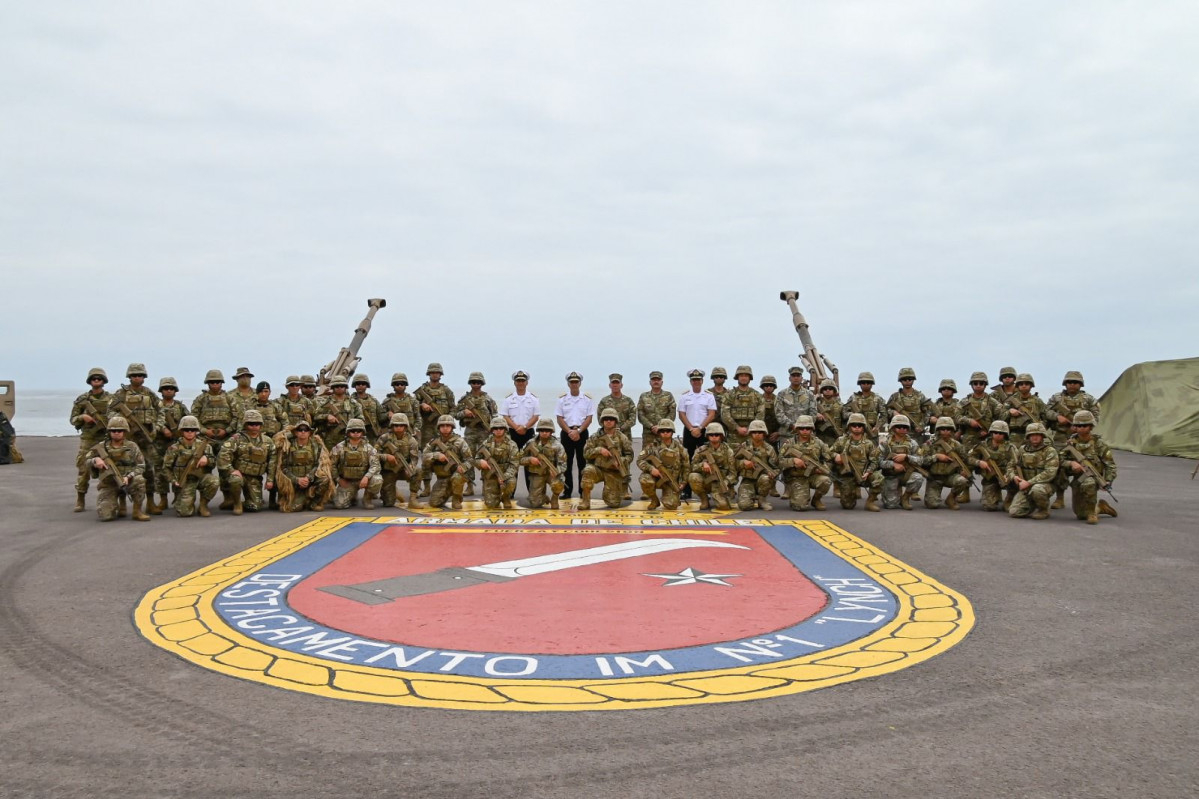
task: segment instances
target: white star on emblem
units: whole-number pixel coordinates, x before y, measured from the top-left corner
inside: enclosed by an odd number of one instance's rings
[[[643,573],[643,575],[667,580],[663,587],[704,583],[726,586],[733,586],[724,578],[730,578],[744,576],[740,574],[710,574],[699,571],[689,566],[676,574],[649,574]]]

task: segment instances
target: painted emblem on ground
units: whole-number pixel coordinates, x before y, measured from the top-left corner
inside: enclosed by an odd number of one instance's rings
[[[796,693],[899,670],[943,652],[966,636],[974,621],[967,599],[829,522],[715,518],[707,514],[596,513],[585,517],[522,512],[495,517],[470,512],[391,518],[322,518],[148,593],[135,612],[136,625],[148,640],[194,663],[233,676],[328,697],[413,706],[494,710],[604,710],[739,701]]]

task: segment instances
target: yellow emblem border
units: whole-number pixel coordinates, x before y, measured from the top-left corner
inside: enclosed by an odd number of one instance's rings
[[[782,661],[675,675],[640,676],[599,680],[525,680],[403,673],[388,669],[339,664],[270,647],[231,628],[214,610],[213,601],[222,590],[314,541],[354,522],[388,523],[387,517],[323,517],[148,592],[134,611],[135,626],[148,641],[192,663],[226,675],[329,698],[416,707],[516,711],[616,710],[745,701],[794,694],[898,671],[938,655],[961,641],[974,626],[975,615],[967,598],[828,521],[760,520],[762,526],[793,526],[866,573],[898,597],[897,618],[875,632],[846,645]]]

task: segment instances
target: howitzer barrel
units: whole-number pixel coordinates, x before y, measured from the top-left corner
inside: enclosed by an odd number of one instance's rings
[[[817,350],[811,337],[808,323],[797,306],[798,291],[781,291],[779,299],[787,303],[792,313],[792,321],[805,351],[799,355],[801,361],[809,372],[812,389],[818,389],[820,381],[831,377],[839,386],[839,370],[831,361]]]
[[[365,317],[359,322],[349,346],[341,349],[335,359],[321,368],[318,379],[318,391],[323,394],[326,390],[329,382],[334,376],[342,375],[349,379],[354,373],[361,359],[358,355],[358,351],[370,331],[373,318],[379,309],[386,307],[387,301],[381,298],[367,299],[368,311]]]

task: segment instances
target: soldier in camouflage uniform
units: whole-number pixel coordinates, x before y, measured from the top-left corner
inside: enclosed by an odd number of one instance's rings
[[[933,427],[938,419],[944,417],[952,418],[956,426],[961,415],[961,403],[954,396],[957,392],[956,381],[950,378],[941,379],[938,390],[940,397],[933,402],[929,419],[929,432],[935,434]]]
[[[1016,392],[1004,399],[1004,405],[1008,415],[1008,422],[1011,432],[1010,441],[1017,448],[1023,444],[1025,432],[1028,425],[1034,422],[1044,422],[1046,414],[1046,407],[1044,401],[1031,391],[1035,384],[1033,377],[1027,373],[1019,373],[1015,382]]]
[[[764,419],[753,419],[747,426],[748,438],[738,446],[734,447],[735,464],[740,481],[737,488],[737,507],[743,511],[758,508],[764,510],[772,510],[768,499],[779,476],[778,463],[778,454],[766,439],[768,434]]]
[[[236,387],[227,395],[233,410],[234,428],[241,430],[245,411],[255,406],[258,400],[257,393],[252,387],[252,383],[254,376],[247,366],[236,369],[234,376]]]
[[[750,440],[748,428],[751,421],[765,421],[765,405],[762,395],[748,384],[752,379],[752,369],[747,365],[739,365],[734,376],[739,384],[729,391],[722,397],[718,397],[720,418],[727,431],[728,442],[735,450],[742,444]]]
[[[437,481],[431,486],[429,506],[442,510],[448,497],[451,501],[452,510],[461,510],[467,471],[473,456],[464,439],[454,432],[455,421],[452,415],[444,414],[439,417],[435,426],[436,434],[423,448],[423,473],[426,484],[435,476]]]
[[[717,366],[712,368],[710,376],[713,382],[713,386],[708,390],[713,396],[716,402],[716,412],[715,421],[720,422],[722,418],[722,404],[727,395],[729,390],[725,385],[728,376],[727,371],[724,367]]]
[[[1003,489],[1012,483],[1019,457],[1016,447],[1009,440],[1009,425],[1001,420],[995,420],[989,427],[989,440],[978,443],[967,455],[967,464],[982,476],[981,495],[981,503],[984,510],[989,511],[1007,510],[1015,494],[1015,490],[1010,490],[1006,500],[1003,494]]]
[[[419,446],[421,442],[421,420],[420,403],[413,395],[406,393],[409,382],[405,373],[397,372],[392,375],[391,382],[393,392],[387,395],[381,403],[379,411],[379,421],[381,426],[390,428],[395,414],[404,414],[409,421],[409,433],[416,441]]]
[[[999,375],[1000,383],[993,387],[991,394],[1001,405],[1007,404],[1007,400],[1017,391],[1016,385],[1018,374],[1014,366],[1006,366],[1001,368]]]
[[[566,451],[554,435],[554,422],[547,418],[539,420],[535,426],[536,436],[526,443],[521,453],[520,463],[524,466],[530,479],[529,498],[529,506],[534,509],[540,509],[548,503],[552,509],[559,510],[559,495],[564,489],[563,474],[566,468]]]
[[[86,461],[89,450],[105,439],[110,405],[113,396],[103,388],[109,381],[103,368],[95,367],[88,371],[87,380],[90,390],[78,396],[74,401],[70,415],[70,422],[80,433],[80,443],[76,460],[77,475],[76,486],[76,502],[73,512],[82,512],[85,508],[85,498],[90,482],[91,470]]]
[[[618,414],[618,429],[631,441],[633,437],[633,428],[638,420],[638,405],[632,398],[622,394],[623,384],[623,376],[619,373],[613,373],[609,375],[610,383],[610,394],[600,399],[596,406],[597,413],[601,413],[605,410],[612,409]],[[624,493],[624,499],[631,499],[631,492],[629,488],[631,476],[626,481]]]
[[[779,458],[786,495],[792,511],[825,510],[822,498],[832,487],[830,462],[832,457],[828,447],[814,433],[814,419],[809,415],[800,415],[793,425],[793,435],[780,449]]]
[[[321,401],[316,394],[317,386],[317,382],[315,377],[311,375],[300,375],[301,395],[310,403],[310,410],[314,415]]]
[[[1035,422],[1028,425],[1025,434],[1025,443],[1018,449],[1018,462],[1014,472],[1018,491],[1009,508],[1009,516],[1016,518],[1029,517],[1039,520],[1047,519],[1049,515],[1049,505],[1053,492],[1053,485],[1059,470],[1059,459],[1057,450],[1046,441],[1046,428],[1041,422]]]
[[[971,393],[960,401],[960,414],[956,421],[960,431],[960,440],[964,449],[967,453],[985,438],[991,423],[997,419],[1004,419],[1004,407],[987,392],[989,380],[984,372],[974,372],[970,377]],[[969,485],[958,494],[958,502],[970,503]]]
[[[306,510],[322,512],[332,493],[332,473],[328,452],[319,438],[313,436],[311,424],[307,420],[301,419],[294,424],[292,440],[285,440],[277,455],[276,481],[280,492],[281,510],[288,513]]]
[[[777,389],[777,379],[772,375],[764,375],[759,382],[759,388],[762,394],[764,410],[763,418],[768,430],[767,441],[777,449],[782,435],[780,424],[776,411],[777,397],[775,393]]]
[[[325,445],[332,451],[333,447],[345,440],[349,422],[355,419],[362,420],[362,408],[353,397],[348,396],[348,379],[341,375],[337,375],[329,383],[332,392],[327,396],[314,415],[314,425],[319,432]]]
[[[877,502],[883,486],[884,476],[878,469],[879,446],[867,435],[868,425],[867,417],[860,413],[852,413],[846,420],[847,432],[838,438],[830,450],[836,465],[835,478],[842,507],[847,510],[856,508],[859,487],[867,487],[868,494],[864,509],[875,513],[880,510]]]
[[[244,414],[248,410],[252,409],[258,411],[263,421],[262,431],[265,436],[273,439],[283,428],[283,424],[278,412],[277,406],[271,399],[271,385],[265,381],[261,381],[255,386],[256,396],[255,404],[248,407],[242,404],[240,413]],[[268,507],[273,510],[279,509],[277,487],[269,489]]]
[[[724,442],[724,428],[719,422],[710,422],[705,429],[707,442],[696,449],[692,456],[690,473],[688,479],[693,492],[699,497],[699,510],[710,510],[709,494],[719,510],[730,510],[736,487],[737,473],[736,460],[732,447]]]
[[[603,483],[602,499],[608,508],[616,508],[620,506],[624,493],[624,486],[629,475],[629,466],[634,454],[632,442],[617,427],[619,419],[617,413],[610,408],[600,413],[601,430],[594,436],[589,437],[584,447],[584,458],[587,463],[580,477],[581,498],[578,506],[579,510],[589,510],[591,506],[591,491],[597,483]]]
[[[886,403],[888,410],[894,415],[904,415],[910,420],[912,435],[916,441],[923,442],[926,438],[924,432],[928,426],[933,404],[922,392],[914,388],[916,377],[914,369],[907,367],[899,369],[898,377],[901,389],[893,393]],[[884,497],[884,508],[887,502]]]
[[[223,390],[224,379],[221,370],[213,369],[206,373],[205,381],[207,391],[197,396],[191,406],[191,415],[197,417],[205,437],[219,461],[220,450],[227,438],[237,430],[234,426],[234,409],[228,395]],[[223,498],[220,508],[225,510],[233,507],[232,492],[222,471],[220,475],[220,482]]]
[[[682,445],[674,436],[674,418],[664,417],[656,421],[657,439],[644,446],[637,459],[642,490],[649,498],[648,510],[656,510],[660,506],[666,510],[675,510],[680,506],[682,489],[686,485],[689,468],[689,459]],[[661,500],[657,495],[661,490]]]
[[[426,446],[439,436],[439,421],[441,416],[450,415],[455,407],[455,399],[452,390],[441,382],[444,371],[440,363],[433,362],[428,365],[426,373],[428,380],[415,390],[414,395],[420,403],[421,432],[420,439],[422,446]],[[430,496],[429,473],[426,469],[424,481],[420,497]]]
[[[273,490],[276,467],[276,446],[271,439],[262,434],[263,421],[260,412],[250,409],[243,413],[244,429],[230,437],[221,448],[217,456],[217,466],[232,496],[232,511],[234,515],[241,515],[243,511],[257,512],[263,508],[263,477],[266,476],[266,490]]]
[[[408,507],[414,510],[423,506],[419,499],[420,471],[420,444],[409,432],[409,417],[405,413],[395,412],[389,420],[390,430],[381,435],[375,445],[380,461],[382,482],[381,499],[384,508],[400,507],[397,491],[397,482],[402,479],[408,481],[409,491]]]
[[[143,454],[145,461],[144,477],[150,495],[147,502],[147,511],[152,515],[161,515],[166,503],[161,509],[153,500],[153,490],[156,484],[156,472],[160,467],[157,449],[155,445],[159,400],[155,393],[143,384],[148,374],[145,365],[140,363],[130,363],[126,375],[131,383],[122,386],[114,393],[109,408],[110,415],[122,415],[130,425],[129,440],[136,444]]]
[[[302,420],[308,422],[311,428],[312,418],[312,404],[301,393],[301,378],[295,375],[291,375],[286,378],[286,393],[275,399],[276,416],[285,427],[292,427]]]
[[[919,495],[923,484],[922,474],[926,465],[925,459],[920,452],[920,444],[911,436],[912,422],[905,414],[896,414],[890,423],[887,441],[880,445],[879,462],[884,479],[882,495],[884,509],[897,509],[912,510],[911,497]]]
[[[347,438],[333,447],[330,453],[330,463],[335,486],[333,505],[335,509],[346,509],[356,504],[358,491],[363,490],[362,507],[368,511],[374,508],[373,500],[377,497],[382,486],[379,457],[376,450],[366,439],[366,424],[360,417],[349,420],[346,429]]]
[[[1109,490],[1117,475],[1115,460],[1109,445],[1092,432],[1096,419],[1092,411],[1080,410],[1075,413],[1072,422],[1074,432],[1062,447],[1060,471],[1070,479],[1072,508],[1077,518],[1085,520],[1089,524],[1098,524],[1098,514],[1117,516],[1116,510],[1104,500],[1099,499],[1098,492],[1101,487]]]
[[[816,425],[816,434],[826,445],[831,447],[843,434],[842,419],[843,406],[840,400],[838,387],[832,379],[825,379],[820,383],[820,397],[816,400],[813,417]]]
[[[662,389],[663,373],[656,370],[649,373],[650,390],[641,394],[636,404],[637,419],[642,425],[642,448],[657,441],[658,437],[653,431],[653,427],[662,419],[674,420],[677,414],[677,403],[673,394]]]
[[[861,372],[858,377],[857,383],[859,388],[842,407],[842,417],[847,419],[851,414],[862,414],[866,420],[866,435],[877,444],[882,430],[889,420],[890,416],[886,403],[881,396],[872,392],[875,382],[872,372]]]
[[[779,440],[780,448],[789,442],[795,440],[795,423],[802,416],[816,417],[816,399],[805,383],[803,368],[793,365],[788,371],[789,385],[778,392],[775,407],[775,414],[779,428]]]
[[[1089,410],[1098,421],[1100,411],[1099,402],[1089,393],[1082,391],[1084,380],[1080,371],[1068,371],[1063,379],[1063,391],[1055,393],[1046,404],[1046,414],[1052,426],[1053,433],[1052,444],[1060,450],[1073,431],[1072,420],[1075,413],[1080,410]],[[1070,478],[1063,470],[1055,484],[1057,495],[1051,507],[1055,509],[1063,508],[1065,494]]]
[[[362,417],[366,426],[365,440],[373,444],[386,429],[380,422],[380,402],[367,391],[371,384],[368,376],[364,373],[354,374],[351,380],[351,387],[354,391],[353,397],[359,404],[362,410]]]
[[[516,488],[516,479],[520,463],[520,453],[516,445],[508,435],[509,428],[505,419],[497,413],[491,420],[490,425],[491,436],[475,449],[475,464],[481,472],[483,501],[485,509],[513,509],[515,505],[513,498]]]
[[[469,390],[458,401],[451,414],[457,419],[462,429],[462,434],[469,448],[473,452],[490,437],[490,421],[499,415],[498,404],[481,388],[486,384],[482,372],[475,371],[470,373],[468,380]],[[472,458],[466,477],[464,496],[472,496],[474,492],[475,470]]]
[[[959,508],[957,496],[970,485],[970,471],[967,465],[967,454],[961,443],[954,438],[955,423],[950,417],[939,417],[935,425],[936,438],[927,442],[922,453],[928,466],[928,478],[924,501],[925,507],[936,510],[942,506],[941,492],[944,487],[949,487],[949,494],[944,501],[944,506],[954,511]]]
[[[186,406],[176,398],[179,388],[176,380],[172,377],[162,377],[159,383],[159,392],[161,396],[157,417],[154,425],[155,437],[156,464],[162,464],[167,451],[172,444],[179,440],[179,425],[184,417],[189,415]],[[161,469],[155,469],[155,483],[148,487],[148,493],[156,492],[160,497],[158,507],[160,511],[165,510],[168,504],[168,493],[171,489],[170,482]],[[152,495],[148,501],[153,504]]]
[[[199,421],[194,416],[186,415],[180,419],[177,427],[178,437],[166,450],[163,460],[163,477],[174,490],[174,509],[179,517],[189,517],[197,513],[202,517],[211,516],[207,503],[214,498],[220,484],[213,472],[216,462],[216,458],[206,440],[198,436],[200,429]]]
[[[150,521],[143,508],[146,498],[146,486],[144,478],[145,460],[140,449],[134,442],[125,440],[130,426],[122,416],[112,415],[107,421],[108,440],[96,443],[85,456],[85,460],[93,475],[99,479],[97,509],[100,520],[106,522],[125,515],[125,495],[132,499],[132,519],[138,521]]]

